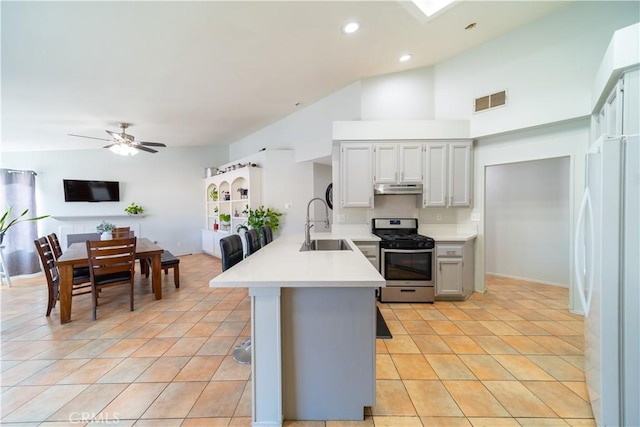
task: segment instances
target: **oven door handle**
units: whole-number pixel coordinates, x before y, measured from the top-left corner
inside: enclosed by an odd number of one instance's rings
[[[381,250],[383,254],[386,253],[432,253],[434,249],[407,249],[409,250],[401,249],[383,249],[385,248],[381,249]]]

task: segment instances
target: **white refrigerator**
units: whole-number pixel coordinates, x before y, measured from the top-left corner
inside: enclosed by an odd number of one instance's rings
[[[627,92],[623,89],[625,80],[621,80],[616,103],[618,107],[610,121],[623,131],[622,135],[612,136],[605,134],[596,141],[588,152],[586,162],[586,187],[578,218],[575,240],[575,261],[578,295],[585,313],[585,371],[589,396],[596,421],[599,426],[640,426],[640,169],[640,151],[638,93],[629,93],[632,87],[637,92],[638,70],[628,77]],[[633,130],[634,134],[624,135],[625,130]]]

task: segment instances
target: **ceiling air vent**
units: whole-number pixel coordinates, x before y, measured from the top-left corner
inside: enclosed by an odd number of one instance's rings
[[[500,106],[505,105],[506,103],[506,91],[502,91],[484,96],[475,99],[474,104],[474,112],[479,112],[483,111]]]

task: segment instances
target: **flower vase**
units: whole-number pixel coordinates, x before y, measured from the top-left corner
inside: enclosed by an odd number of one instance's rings
[[[112,232],[104,231],[100,236],[100,240],[112,240],[113,238]]]

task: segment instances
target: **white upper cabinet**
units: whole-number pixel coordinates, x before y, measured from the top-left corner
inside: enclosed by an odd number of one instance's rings
[[[343,143],[341,146],[341,192],[340,196],[341,200],[341,206],[346,208],[353,207],[357,207],[372,208],[374,203],[373,190],[373,146],[369,143]]]
[[[374,145],[375,168],[374,179],[374,183],[418,183],[422,182],[422,143],[378,143]]]
[[[461,142],[429,142],[425,144],[424,161],[425,166],[423,198],[423,207],[469,207],[472,203],[471,193],[472,189],[472,141],[463,141]]]

